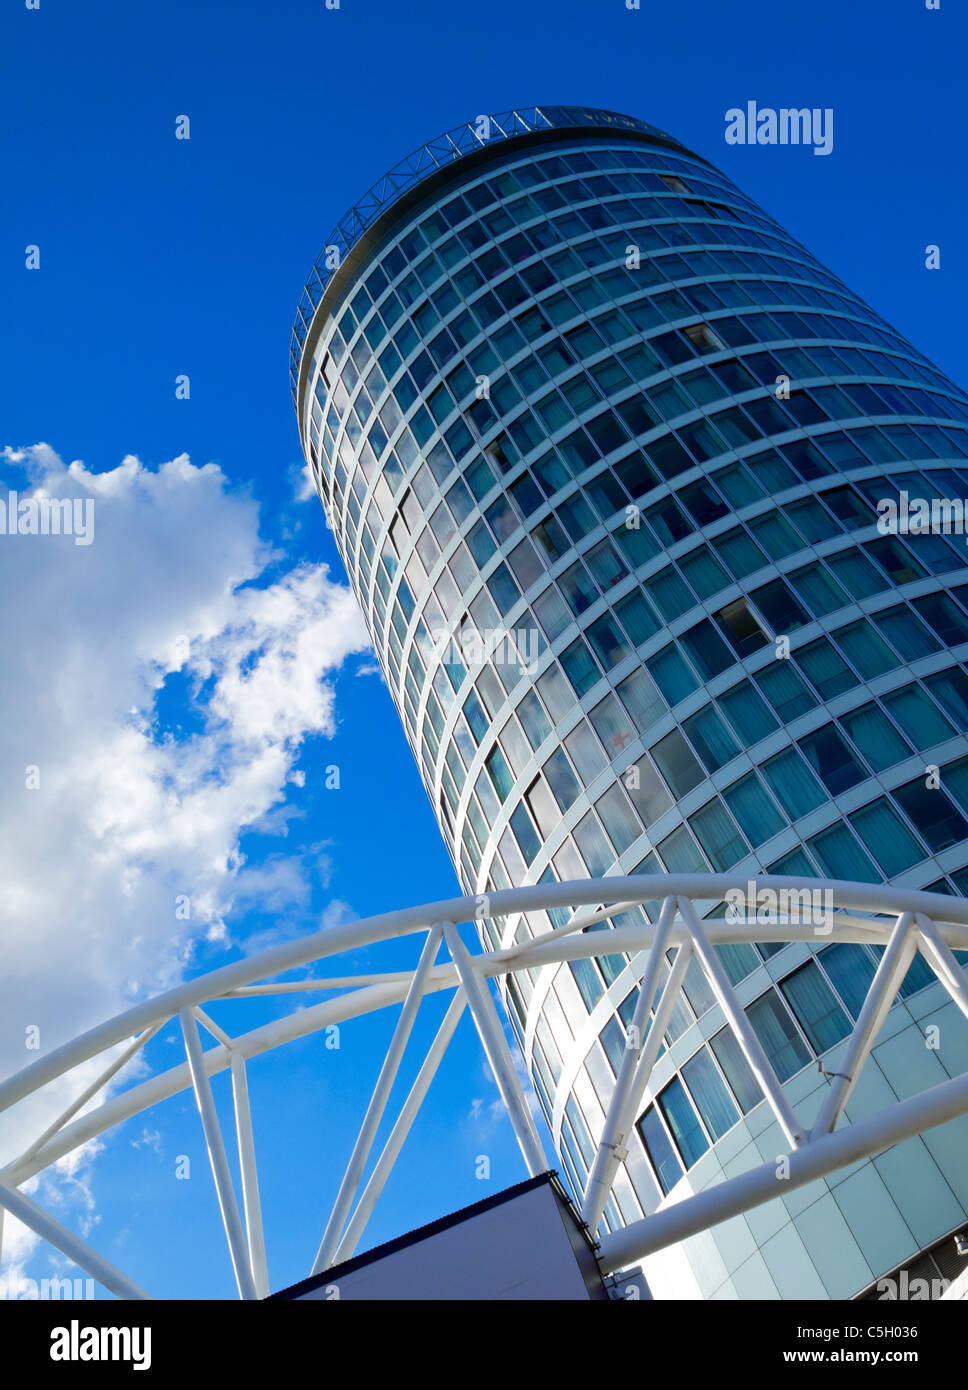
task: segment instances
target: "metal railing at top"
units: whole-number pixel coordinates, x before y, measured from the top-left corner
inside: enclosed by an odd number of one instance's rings
[[[312,320],[327,286],[346,253],[383,212],[430,174],[476,151],[519,135],[537,130],[589,126],[639,131],[667,141],[671,138],[662,131],[635,118],[595,108],[564,106],[534,106],[481,116],[445,132],[415,150],[385,173],[335,225],[313,266],[298,303],[291,336],[290,353],[290,379],[293,402],[297,405],[298,377],[302,353]]]

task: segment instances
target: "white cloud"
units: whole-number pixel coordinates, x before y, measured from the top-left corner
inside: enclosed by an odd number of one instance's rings
[[[289,476],[292,488],[294,499],[297,503],[303,503],[317,496],[316,486],[308,464],[304,463],[300,465],[291,465],[289,472]]]
[[[0,990],[0,1076],[18,1071],[38,1054],[25,1049],[26,1029],[37,1027],[44,1052],[123,1008],[133,997],[174,981],[198,940],[224,937],[235,905],[261,902],[275,912],[306,895],[310,860],[278,854],[249,869],[239,852],[239,837],[248,827],[285,834],[291,809],[284,805],[305,738],[335,732],[332,677],[346,657],[369,646],[353,595],[321,566],[304,564],[279,573],[279,559],[259,537],[257,504],[211,464],[196,468],[184,455],[151,471],[130,455],[109,472],[93,473],[78,461],[66,466],[47,445],[0,455],[0,477],[22,493],[94,499],[95,543],[78,548],[69,537],[0,535],[0,592],[4,593],[0,702],[0,910],[5,951]],[[76,1075],[68,1092],[39,1097],[0,1118],[0,1162],[9,1161],[78,1090]],[[174,703],[165,682],[182,683],[177,708],[188,716],[180,734],[167,729],[165,709]],[[175,915],[178,895],[190,900],[190,919]]]

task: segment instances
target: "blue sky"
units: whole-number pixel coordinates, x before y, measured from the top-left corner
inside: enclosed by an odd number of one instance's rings
[[[0,741],[0,829],[12,828],[0,860],[8,906],[8,952],[23,963],[14,996],[26,1023],[43,1014],[51,1045],[161,981],[231,960],[258,941],[453,893],[456,884],[389,696],[369,666],[358,625],[339,590],[344,574],[316,502],[299,500],[301,457],[286,375],[290,320],[309,267],[335,221],[387,167],[426,139],[479,113],[545,101],[610,107],[654,122],[721,167],[957,381],[965,372],[964,16],[952,0],[929,12],[922,0],[798,0],[786,5],[689,0],[629,12],[622,0],[493,0],[485,6],[358,0],[221,4],[42,0],[39,11],[8,4],[0,18],[3,353],[0,484],[95,494],[98,530],[91,552],[10,537],[0,549],[8,662],[0,686],[14,712]],[[190,1095],[127,1127],[41,1197],[155,1293],[207,1297],[233,1292]],[[313,1254],[365,1091],[394,1020],[384,1016],[334,1057],[311,1040],[250,1067],[274,1286],[302,1277]],[[515,1181],[523,1171],[470,1027],[463,1025],[369,1233],[381,1240]],[[834,152],[725,145],[723,113],[747,103],[834,109]],[[23,809],[22,767],[49,767],[58,798]],[[187,931],[166,910],[181,874],[201,906]],[[436,1000],[419,1026],[413,1066],[441,1011]],[[0,1071],[31,1061],[17,1042],[0,1051]],[[174,1157],[192,1154],[192,1181],[173,1181]],[[162,1037],[148,1057],[165,1066],[178,1049]],[[24,1248],[30,1273],[47,1272],[47,1254]],[[927,244],[941,246],[941,272],[924,270]],[[474,1158],[491,1156],[491,1183],[474,1178]],[[339,764],[340,791],[324,789],[322,768]],[[187,631],[193,656],[186,665],[170,648]],[[24,269],[26,246],[40,246],[40,270]],[[190,116],[191,140],[175,140],[177,116]],[[175,399],[175,377],[190,377],[190,400]],[[191,1260],[180,1258],[172,1233],[191,1241]],[[250,1027],[256,1015],[240,1004],[235,1027]]]

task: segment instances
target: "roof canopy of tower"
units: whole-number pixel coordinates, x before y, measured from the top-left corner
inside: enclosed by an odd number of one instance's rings
[[[462,172],[499,151],[545,139],[573,138],[579,131],[636,135],[677,149],[685,148],[662,130],[631,116],[591,107],[545,105],[480,116],[429,141],[386,172],[341,219],[330,234],[314,264],[298,304],[291,337],[290,374],[293,397],[298,409],[299,372],[315,314],[327,289],[345,267],[358,258],[350,254],[364,241],[371,246],[374,233],[389,211],[402,212],[401,203],[422,199],[437,183],[451,177],[456,163],[460,162]]]

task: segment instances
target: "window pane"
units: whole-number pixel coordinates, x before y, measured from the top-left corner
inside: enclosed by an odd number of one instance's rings
[[[852,754],[843,738],[835,728],[827,726],[799,741],[799,745],[811,765],[818,773],[829,793],[834,796],[839,795],[862,780],[866,774]]]
[[[594,813],[590,811],[575,827],[574,838],[591,876],[596,877],[604,875],[614,861],[615,856],[600,826],[595,818]]]
[[[650,1107],[637,1124],[647,1153],[663,1193],[667,1195],[682,1175],[683,1171],[682,1166],[655,1110]]]
[[[791,1019],[774,991],[770,990],[746,1008],[746,1012],[767,1057],[782,1084],[810,1061],[808,1052]]]
[[[789,660],[782,660],[759,672],[757,678],[761,688],[781,720],[788,723],[815,706],[817,702]]]
[[[830,877],[844,880],[875,883],[883,878],[845,824],[838,824],[814,837],[807,843],[823,869]]]
[[[869,622],[863,621],[838,630],[834,635],[837,643],[849,660],[864,679],[869,680],[898,666],[897,658]]]
[[[891,722],[875,704],[871,703],[842,717],[842,722],[853,741],[874,771],[881,771],[904,759],[912,750]]]
[[[746,854],[746,847],[726,809],[717,797],[688,819],[692,828],[715,870],[723,873],[738,862]]]
[[[642,834],[642,828],[629,803],[620,785],[616,783],[594,804],[618,856],[622,854]]]
[[[723,964],[731,984],[735,984],[749,975],[760,963],[754,946],[743,943],[715,945],[713,948]]]
[[[850,1023],[845,1012],[838,1003],[815,962],[810,961],[780,983],[780,988],[790,1005],[796,1017],[818,1055],[836,1044],[850,1032]]]
[[[925,858],[923,850],[886,798],[881,798],[849,816],[850,821],[888,878],[900,873]]]
[[[927,683],[931,691],[962,732],[968,732],[968,678],[960,668],[954,668],[929,679]],[[937,738],[933,741],[941,741]]]
[[[711,704],[683,723],[684,730],[709,772],[715,772],[740,752],[739,747],[726,725]]]
[[[794,748],[790,748],[764,764],[762,770],[774,794],[791,821],[796,820],[827,800],[826,794],[803,759]]]
[[[676,1078],[659,1094],[658,1103],[667,1122],[685,1166],[690,1167],[709,1148],[709,1143],[701,1127],[696,1113],[680,1080]]]
[[[685,795],[703,780],[703,773],[681,734],[675,730],[657,744],[651,751],[656,764],[675,796],[680,797]]]
[[[758,847],[784,827],[784,822],[779,812],[757,779],[755,773],[751,773],[724,791],[723,796],[751,844]]]
[[[797,661],[823,699],[828,699],[853,687],[857,683],[856,678],[827,639],[823,638],[799,650],[796,655]]]
[[[893,795],[927,844],[933,853],[954,845],[968,836],[968,823],[940,788],[928,788],[920,778],[894,790]]]
[[[920,752],[951,737],[954,730],[938,709],[919,687],[912,685],[884,698],[884,702],[891,714],[910,735]],[[948,712],[952,712],[946,699],[946,686],[941,683],[944,678],[939,677],[937,683],[931,680],[932,693],[936,694]]]
[[[744,747],[748,748],[777,728],[777,722],[758,693],[748,681],[744,681],[720,697],[719,702],[728,720]]]
[[[698,1110],[715,1143],[739,1118],[736,1108],[716,1067],[707,1051],[704,1049],[682,1067],[682,1074]]]
[[[835,943],[821,950],[818,957],[852,1016],[856,1021],[876,970],[876,963],[864,945],[844,943]]]
[[[758,1104],[763,1097],[756,1079],[731,1030],[727,1028],[717,1033],[711,1041],[711,1046],[741,1109],[744,1114]]]

